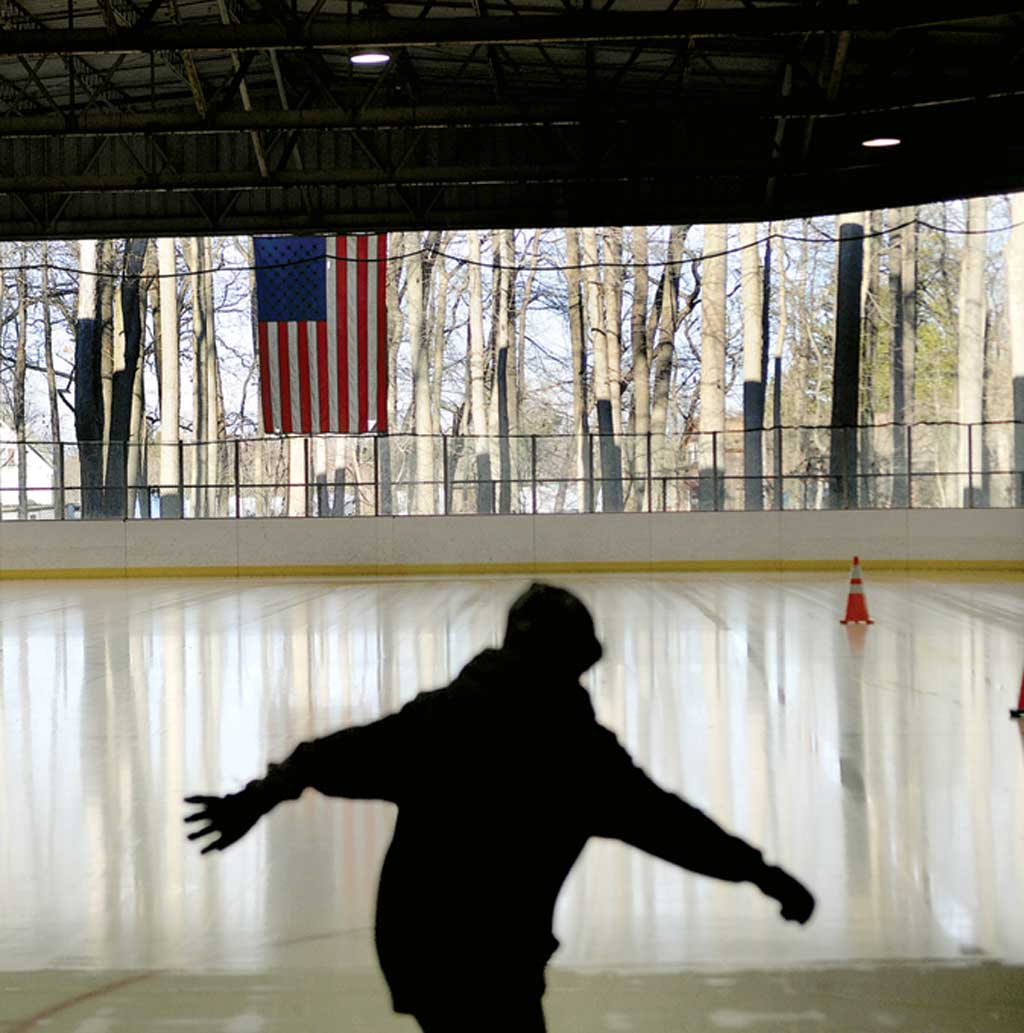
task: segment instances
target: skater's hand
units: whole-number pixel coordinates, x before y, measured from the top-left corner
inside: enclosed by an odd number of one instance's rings
[[[242,792],[222,796],[195,795],[185,798],[186,803],[199,806],[200,810],[188,815],[184,819],[186,823],[207,822],[206,826],[188,835],[188,840],[197,840],[207,835],[218,834],[217,838],[204,846],[200,853],[206,854],[214,850],[224,850],[244,836],[256,823],[264,812],[254,792],[248,786]]]
[[[762,892],[778,901],[781,905],[781,917],[786,920],[806,924],[815,909],[815,899],[808,889],[782,869],[777,867],[767,866],[755,883]]]

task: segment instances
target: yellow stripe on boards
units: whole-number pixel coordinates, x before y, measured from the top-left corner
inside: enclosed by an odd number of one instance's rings
[[[841,572],[848,568],[845,560],[818,560],[654,561],[592,562],[433,564],[371,564],[216,566],[105,567],[0,569],[0,580],[157,578],[292,577],[334,577],[345,578],[503,575],[691,573],[794,573]],[[870,562],[870,574],[920,574],[958,576],[970,575],[1015,578],[1024,577],[1024,560],[903,560],[885,559]]]

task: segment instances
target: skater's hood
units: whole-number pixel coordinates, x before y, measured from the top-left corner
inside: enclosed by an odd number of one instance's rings
[[[567,590],[543,583],[535,582],[515,600],[509,611],[502,651],[515,656],[540,674],[556,678],[577,678],[601,658],[603,649],[596,636],[593,620],[587,608],[579,598]]]

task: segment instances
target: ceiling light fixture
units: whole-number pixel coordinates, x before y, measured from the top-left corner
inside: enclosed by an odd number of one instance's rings
[[[352,52],[350,56],[350,60],[352,64],[363,66],[382,66],[390,61],[390,55],[385,51],[373,48],[362,48]]]
[[[357,22],[367,29],[383,29],[391,19],[386,4],[386,0],[363,0],[362,8],[355,17]],[[378,45],[365,44],[352,50],[349,55],[350,63],[357,66],[372,68],[385,66],[391,59],[390,53]]]
[[[872,148],[884,148],[897,146],[901,144],[901,139],[894,137],[876,137],[868,139],[862,141],[862,146]]]

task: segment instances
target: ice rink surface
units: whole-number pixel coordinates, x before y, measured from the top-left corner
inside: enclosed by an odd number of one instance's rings
[[[1016,702],[1024,661],[1024,580],[878,577],[865,562],[871,628],[839,626],[848,588],[843,575],[701,575],[556,577],[591,605],[607,654],[585,679],[599,714],[653,776],[804,879],[819,897],[819,910],[806,929],[783,923],[759,892],[691,875],[612,842],[592,841],[562,892],[546,1006],[551,1033],[751,1030],[755,1033],[888,1030],[998,1033],[1024,1030],[1024,737],[1007,712]],[[150,1033],[185,1030],[201,1033],[413,1033],[413,1021],[392,1015],[372,949],[375,880],[394,819],[391,805],[325,800],[312,792],[279,808],[229,852],[202,858],[183,835],[184,794],[235,790],[307,738],[389,713],[422,689],[441,686],[479,649],[498,642],[507,606],[528,578],[339,582],[314,579],[6,582],[0,595],[0,1033]]]

